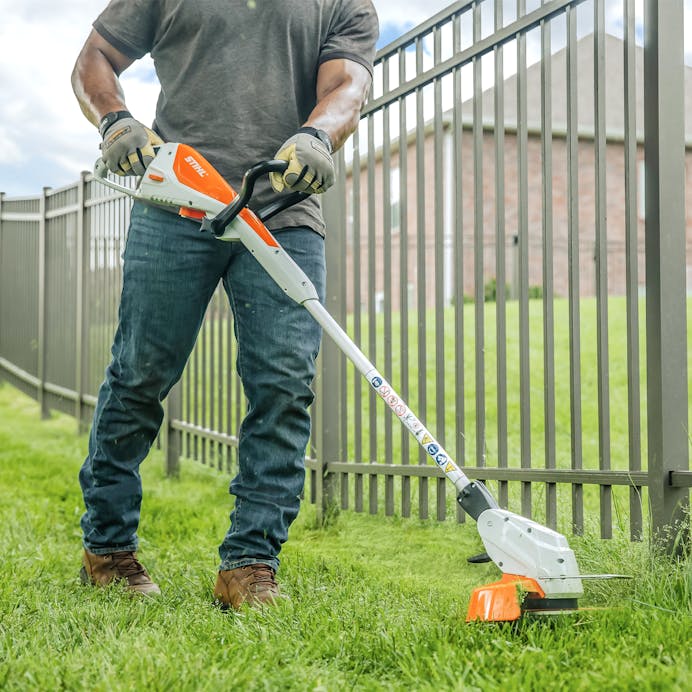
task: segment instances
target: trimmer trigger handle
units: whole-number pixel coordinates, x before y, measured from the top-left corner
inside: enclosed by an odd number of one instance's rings
[[[218,237],[223,235],[225,229],[247,204],[251,198],[254,190],[254,184],[259,177],[268,173],[285,171],[288,166],[287,162],[280,160],[270,160],[256,164],[246,171],[242,183],[240,191],[234,200],[210,221],[208,228],[212,233]]]

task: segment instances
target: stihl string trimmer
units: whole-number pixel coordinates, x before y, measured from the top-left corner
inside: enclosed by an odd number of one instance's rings
[[[252,195],[255,182],[262,175],[285,170],[287,164],[281,160],[259,163],[246,173],[240,193],[236,194],[216,170],[194,149],[184,144],[169,143],[162,145],[134,190],[106,178],[108,171],[102,160],[97,161],[94,174],[101,183],[142,201],[177,208],[180,215],[200,221],[203,230],[213,233],[219,240],[241,242],[287,295],[306,309],[333,340],[456,488],[458,504],[476,521],[487,554],[503,574],[499,581],[476,589],[472,595],[466,620],[499,621],[517,620],[523,612],[549,613],[576,610],[578,598],[583,595],[582,580],[574,554],[563,535],[524,517],[500,508],[483,483],[470,480],[447,452],[321,304],[313,284],[267,229],[263,221],[304,198],[304,193],[294,193],[283,197],[256,213],[246,207]]]

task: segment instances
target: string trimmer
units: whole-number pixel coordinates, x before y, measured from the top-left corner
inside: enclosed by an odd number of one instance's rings
[[[476,522],[487,555],[503,574],[499,581],[478,588],[473,592],[466,621],[509,621],[518,619],[524,612],[551,613],[577,610],[577,599],[583,595],[582,582],[575,556],[563,535],[524,517],[500,508],[483,483],[470,480],[447,452],[321,304],[313,284],[262,222],[306,196],[301,192],[284,196],[256,213],[247,208],[256,180],[267,173],[284,171],[287,164],[281,160],[259,163],[246,173],[240,193],[236,193],[213,167],[196,150],[185,144],[167,143],[159,147],[156,156],[134,190],[105,177],[108,171],[102,160],[97,161],[94,174],[101,183],[142,201],[177,208],[180,215],[201,221],[201,230],[213,233],[220,240],[241,242],[287,295],[306,309],[333,340],[456,488],[458,503]]]

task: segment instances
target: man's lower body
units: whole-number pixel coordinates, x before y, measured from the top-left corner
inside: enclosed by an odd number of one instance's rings
[[[239,469],[229,488],[235,499],[230,528],[219,549],[221,560],[217,596],[233,605],[223,594],[222,578],[259,573],[257,582],[244,580],[240,588],[263,594],[264,568],[275,574],[279,564],[278,554],[298,511],[304,482],[304,456],[310,433],[309,406],[313,399],[311,386],[322,331],[307,311],[287,296],[240,243],[227,243],[199,233],[197,225],[160,209],[135,203],[124,256],[123,283],[118,326],[112,350],[113,357],[100,390],[89,441],[89,453],[79,473],[86,509],[81,522],[84,538],[86,580],[98,581],[89,570],[90,561],[136,552],[142,492],[139,468],[156,437],[163,418],[162,401],[182,373],[202,323],[209,300],[221,279],[230,301],[238,344],[237,367],[249,405],[239,433]],[[275,236],[315,285],[320,297],[325,293],[324,238],[307,228],[279,230]]]

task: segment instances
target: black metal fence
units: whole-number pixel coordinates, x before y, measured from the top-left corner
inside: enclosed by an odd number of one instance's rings
[[[646,17],[635,17],[635,0],[461,0],[379,52],[372,93],[359,128],[339,154],[340,180],[324,201],[328,224],[328,308],[471,478],[481,478],[493,485],[501,504],[567,532],[627,530],[633,538],[683,520],[689,501],[688,275],[692,275],[692,68],[684,66],[684,11],[680,3],[645,2]],[[76,416],[82,430],[88,425],[115,329],[129,202],[84,175],[77,184],[29,198],[0,198],[0,376],[38,399],[45,414],[52,407]],[[309,497],[323,511],[332,503],[359,511],[464,521],[445,479],[332,344],[325,341],[317,381],[313,440],[308,451]],[[232,472],[236,463],[238,427],[246,406],[235,370],[232,318],[221,290],[214,297],[182,381],[169,395],[163,438],[170,472],[177,472],[181,456]],[[620,36],[606,34],[606,11],[620,19]],[[640,18],[646,21],[644,48],[635,40]]]

